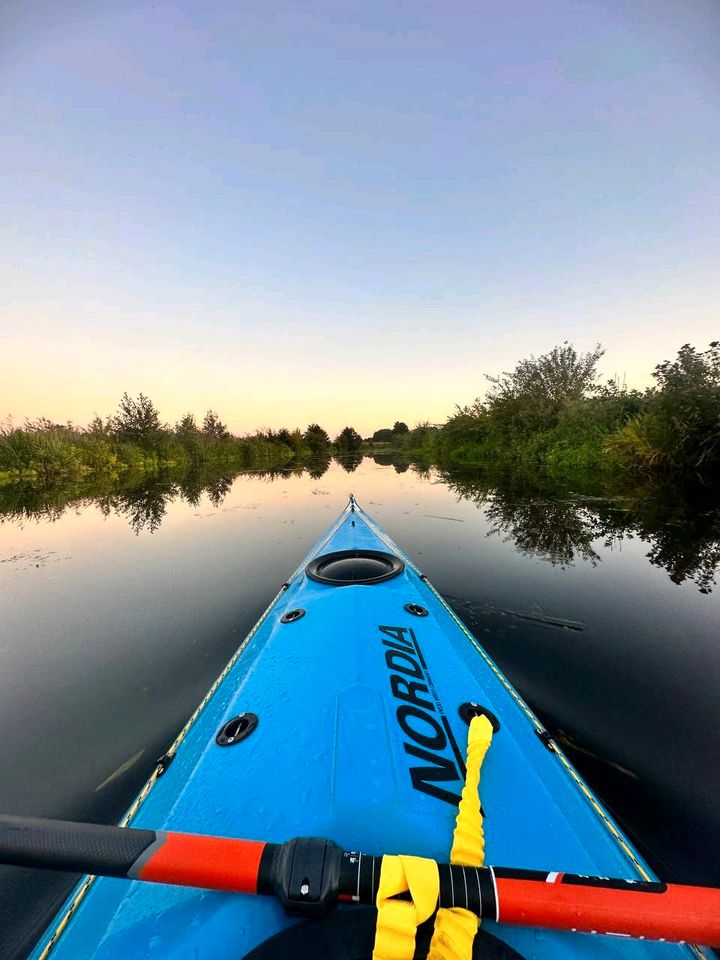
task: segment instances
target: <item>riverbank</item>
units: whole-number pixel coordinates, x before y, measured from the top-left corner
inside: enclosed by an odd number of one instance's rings
[[[652,374],[655,385],[644,390],[630,389],[616,379],[599,385],[596,367],[604,351],[599,347],[584,355],[566,343],[541,356],[521,360],[512,372],[487,377],[491,385],[484,398],[457,408],[441,426],[423,422],[411,430],[384,429],[377,431],[365,449],[387,455],[392,451],[417,461],[450,468],[473,467],[560,471],[593,470],[608,474],[687,477],[702,476],[709,482],[720,474],[720,343],[715,341],[703,352],[687,344],[680,348],[675,359],[658,364]]]
[[[156,436],[151,443],[143,444],[124,441],[96,431],[85,431],[70,427],[48,425],[40,428],[7,430],[0,435],[0,485],[17,484],[37,486],[72,484],[89,478],[100,482],[104,479],[112,481],[123,475],[152,475],[164,470],[207,466],[235,469],[266,467],[287,462],[295,456],[295,452],[283,443],[258,437],[213,440],[192,438],[186,443],[170,434]]]

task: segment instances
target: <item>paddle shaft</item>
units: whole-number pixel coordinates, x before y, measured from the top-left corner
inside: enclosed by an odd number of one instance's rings
[[[321,915],[336,900],[374,905],[379,881],[382,857],[343,851],[330,841],[302,837],[283,844],[20,817],[0,817],[0,863],[61,870],[250,894],[276,894],[290,914]],[[479,916],[503,923],[720,946],[720,889],[489,867],[477,868],[438,864],[440,887],[438,906],[467,907]]]

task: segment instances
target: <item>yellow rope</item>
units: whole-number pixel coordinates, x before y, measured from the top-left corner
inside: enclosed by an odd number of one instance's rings
[[[456,821],[450,858],[452,864],[479,867],[484,864],[484,843],[483,820],[480,807],[479,792],[480,770],[492,738],[492,726],[487,716],[477,716],[472,718],[469,728],[465,784],[463,788]]]
[[[376,900],[378,912],[373,960],[413,960],[417,927],[431,916],[436,907],[439,893],[439,877],[437,864],[434,860],[404,856],[383,856],[379,887]],[[478,794],[480,770],[492,736],[492,726],[485,716],[471,719],[468,737],[467,772],[455,825],[451,855],[451,864],[479,867],[484,863],[484,835]],[[428,960],[470,960],[479,920],[475,914],[465,909],[455,907],[438,909]],[[395,899],[398,894],[410,892],[410,901]]]
[[[492,725],[485,715],[471,719],[468,737],[467,764],[466,778],[457,815],[450,858],[452,864],[476,867],[484,866],[484,839],[483,822],[478,793],[481,767],[492,738]],[[469,910],[457,907],[438,909],[427,960],[471,960],[473,944],[479,925],[479,918]]]

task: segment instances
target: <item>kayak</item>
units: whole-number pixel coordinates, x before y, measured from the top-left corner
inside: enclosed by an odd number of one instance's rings
[[[179,734],[124,817],[120,826],[232,838],[254,837],[278,845],[293,837],[328,837],[347,850],[408,854],[447,863],[465,776],[469,724],[475,716],[485,716],[493,727],[492,743],[483,764],[481,792],[487,863],[540,871],[555,879],[565,873],[655,882],[656,876],[495,664],[423,574],[352,499],[277,594]],[[370,958],[374,909],[342,906],[323,919],[304,921],[289,915],[275,898],[106,876],[82,878],[32,953],[33,960],[127,960],[131,958],[174,960],[273,960],[280,957]],[[623,958],[631,960],[713,956],[702,947],[500,924],[483,919],[472,956],[508,960]]]

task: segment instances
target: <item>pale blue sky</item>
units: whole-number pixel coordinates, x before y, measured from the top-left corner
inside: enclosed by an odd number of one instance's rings
[[[608,348],[603,370],[644,386],[655,363],[670,357],[685,340],[700,346],[719,336],[718,293],[720,246],[720,5],[714,0],[441,2],[198,2],[6,2],[0,13],[0,413],[86,420],[113,409],[122,390],[149,392],[168,420],[213,406],[238,430],[319,420],[332,431],[351,421],[365,434],[393,419],[438,421],[485,390],[484,377],[568,338],[585,349],[599,340]]]

